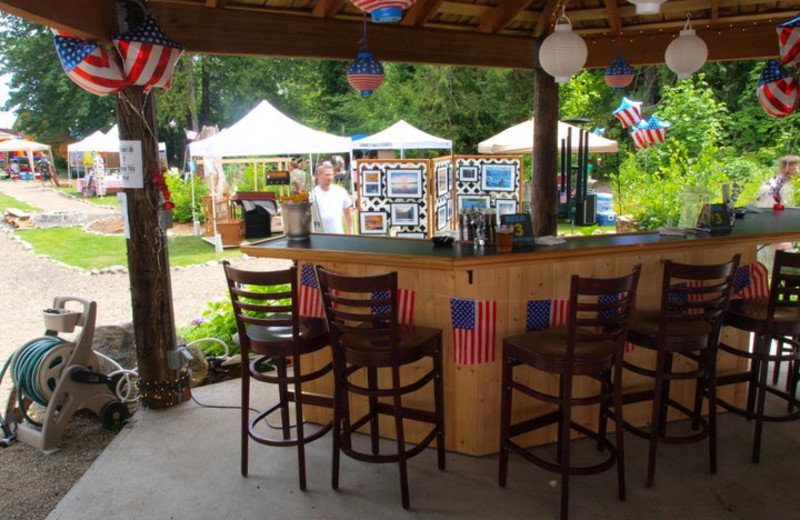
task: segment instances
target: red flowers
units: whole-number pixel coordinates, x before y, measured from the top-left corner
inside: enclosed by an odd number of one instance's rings
[[[171,200],[171,193],[167,185],[165,178],[165,172],[157,168],[154,175],[152,178],[152,182],[157,185],[161,193],[162,199],[162,208],[166,210],[171,210],[175,208],[175,203]]]

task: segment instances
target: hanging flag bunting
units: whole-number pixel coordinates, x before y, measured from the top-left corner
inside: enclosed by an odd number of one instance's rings
[[[527,302],[526,327],[526,331],[534,331],[547,329],[553,327],[567,324],[569,313],[569,299],[555,299],[553,300],[532,300]]]
[[[414,4],[417,0],[351,0],[354,5],[366,13],[370,14],[371,18],[374,23],[394,23],[399,22],[402,18],[403,12]]]
[[[780,63],[782,65],[792,64],[797,65],[800,60],[800,16],[797,17],[778,25],[776,29],[779,41],[779,50],[781,58]]]
[[[473,365],[494,362],[496,350],[496,335],[497,301],[480,301],[455,298],[451,298],[451,319],[453,330],[454,360],[456,364]]]
[[[604,79],[607,85],[608,85],[616,90],[622,90],[632,82],[635,76],[635,68],[634,70],[621,55],[614,59],[604,73]]]
[[[94,94],[102,96],[117,93],[124,84],[123,74],[116,62],[110,59],[106,50],[97,43],[75,37],[71,35],[54,30],[54,44],[63,69],[68,77],[80,87]]]
[[[777,60],[772,59],[767,61],[758,83],[757,92],[759,101],[763,109],[771,116],[777,118],[783,118],[795,111],[798,101],[798,84],[794,77],[780,65]]]
[[[183,47],[176,42],[167,39],[156,23],[152,15],[148,15],[143,22],[132,29],[127,33],[118,35],[113,38],[113,42],[123,60],[123,69],[127,84],[143,86],[147,89],[151,87],[170,88],[174,67],[183,52]]]
[[[740,266],[737,270],[734,276],[733,285],[733,298],[750,299],[761,299],[769,297],[769,273],[767,268],[763,263],[755,262],[756,263]]]
[[[621,121],[623,128],[634,127],[641,119],[641,112],[642,102],[633,100],[623,97],[621,104],[612,114]]]
[[[399,324],[413,324],[414,305],[415,297],[415,290],[398,289],[397,293],[398,321]],[[390,309],[388,305],[377,305],[370,308],[373,313],[389,313]],[[372,293],[372,299],[385,299],[389,298],[389,291],[377,291]]]

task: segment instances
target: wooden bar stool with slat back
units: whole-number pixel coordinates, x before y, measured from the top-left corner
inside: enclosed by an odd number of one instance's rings
[[[506,486],[509,452],[513,450],[540,467],[561,474],[561,519],[568,519],[569,479],[571,475],[588,475],[607,470],[616,463],[618,472],[618,491],[620,500],[625,500],[625,488],[622,410],[622,361],[628,328],[627,323],[633,307],[641,266],[637,264],[631,274],[620,278],[606,279],[582,278],[573,274],[571,281],[568,325],[506,338],[503,342],[500,457],[499,466],[499,485]],[[510,438],[553,424],[558,423],[558,441],[556,460],[552,462],[530,452]],[[600,448],[608,450],[608,456],[602,462],[589,466],[574,466],[570,454],[570,438],[572,430],[596,440]],[[512,390],[558,406],[558,410],[511,425]],[[559,394],[553,395],[527,386],[513,377],[514,367],[525,365],[559,376]],[[596,433],[573,420],[572,407],[601,404],[599,426]],[[573,396],[573,382],[576,377],[596,379],[599,384],[597,395]],[[616,411],[616,443],[606,439],[604,414],[611,400]]]
[[[226,261],[223,262],[237,326],[243,364],[242,376],[241,431],[241,474],[248,475],[248,452],[249,438],[263,445],[288,447],[296,445],[298,452],[300,490],[306,490],[305,444],[320,438],[332,429],[332,422],[322,426],[316,431],[307,435],[303,415],[304,405],[332,408],[333,398],[303,391],[302,385],[332,372],[332,362],[310,373],[302,373],[301,356],[322,350],[330,344],[325,319],[300,317],[298,313],[298,283],[296,266],[286,270],[263,272],[237,270]],[[251,379],[278,385],[279,401],[251,418],[251,404],[250,393]],[[276,411],[280,412],[282,439],[273,438],[261,432],[270,427],[266,419]],[[290,402],[295,402],[296,433],[292,438],[290,420]],[[277,375],[269,374],[267,363],[271,360],[275,363]],[[250,360],[250,354],[255,354],[255,359]],[[287,368],[291,362],[291,374]]]
[[[654,379],[654,389],[626,393],[623,399],[625,404],[652,401],[651,420],[648,430],[625,422],[625,428],[638,436],[649,440],[648,466],[646,484],[651,487],[654,481],[657,443],[679,444],[709,440],[710,471],[713,475],[717,470],[716,417],[716,357],[722,320],[729,303],[735,273],[741,256],[736,254],[730,262],[716,265],[695,265],[681,264],[666,260],[664,264],[660,310],[636,312],[630,322],[629,343],[657,352],[655,369],[642,367],[626,360],[624,366],[627,370]],[[670,397],[671,381],[695,380],[694,405],[686,406]],[[667,433],[668,411],[670,407],[692,419],[692,432],[685,435]],[[689,369],[673,369],[675,355],[690,362]],[[702,418],[702,399],[705,394],[708,398],[708,420]]]
[[[433,328],[398,324],[397,273],[366,277],[353,277],[337,275],[317,266],[317,272],[333,345],[335,392],[334,403],[332,488],[339,489],[339,451],[360,461],[382,463],[399,462],[402,503],[407,510],[410,506],[407,471],[407,460],[423,451],[435,438],[439,470],[445,467],[443,371],[442,366],[442,330]],[[395,453],[381,454],[379,444],[379,417],[380,413],[394,417],[397,449]],[[429,411],[404,406],[401,398],[424,387],[433,381],[434,411]],[[415,447],[405,448],[404,419],[433,424],[433,428]],[[412,382],[401,382],[400,367],[425,359],[431,358],[432,367]],[[370,431],[370,452],[360,451],[352,445],[353,432],[368,424]],[[350,394],[367,397],[367,412],[360,418],[350,419]],[[380,369],[390,372],[387,385],[378,378]],[[365,374],[366,384],[358,381],[359,374]]]
[[[752,451],[752,463],[759,463],[763,423],[790,421],[800,419],[800,402],[797,397],[798,380],[800,376],[800,343],[796,340],[800,330],[800,254],[778,250],[775,255],[769,299],[733,300],[725,316],[724,324],[756,335],[752,350],[721,344],[720,349],[733,355],[750,360],[750,367],[743,372],[723,375],[718,378],[718,386],[748,382],[746,407],[742,408],[721,399],[717,402],[727,410],[755,421],[755,427]],[[786,390],[778,389],[776,379],[771,386],[768,379],[768,369],[771,362],[777,374],[781,361],[788,361],[788,368]],[[765,407],[768,393],[785,401],[787,405],[786,413],[767,413]]]

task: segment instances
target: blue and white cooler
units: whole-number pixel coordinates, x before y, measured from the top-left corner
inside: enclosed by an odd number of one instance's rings
[[[610,193],[597,193],[597,223],[601,226],[611,226],[615,225],[617,216],[613,209],[613,195]]]

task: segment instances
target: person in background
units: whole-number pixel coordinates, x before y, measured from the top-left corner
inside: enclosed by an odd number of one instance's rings
[[[302,161],[292,161],[289,166],[290,186],[292,194],[306,193],[310,191],[311,187],[310,176],[306,171],[302,169]]]
[[[351,233],[352,225],[352,201],[345,189],[333,183],[334,177],[334,166],[329,162],[324,162],[318,166],[316,174],[317,178],[317,184],[312,191],[312,200],[317,209],[322,230],[317,228],[317,232],[338,234]]]
[[[754,203],[758,208],[767,208],[771,209],[778,204],[785,206],[797,205],[798,201],[792,200],[792,195],[795,189],[794,180],[798,172],[798,163],[800,163],[800,157],[793,155],[787,155],[778,160],[776,175],[764,183],[759,190],[758,195]]]

